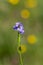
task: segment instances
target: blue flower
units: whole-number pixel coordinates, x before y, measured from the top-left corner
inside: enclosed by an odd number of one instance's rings
[[[22,34],[24,33],[24,28],[22,24],[23,23],[18,22],[14,25],[16,26],[13,26],[13,29],[17,31]]]

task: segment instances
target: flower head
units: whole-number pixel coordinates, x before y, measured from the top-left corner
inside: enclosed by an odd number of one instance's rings
[[[21,53],[25,53],[27,49],[25,45],[20,45],[18,48],[18,52]]]
[[[16,26],[13,26],[13,29],[17,31],[22,34],[24,33],[24,28],[22,24],[23,23],[18,22],[14,25]]]

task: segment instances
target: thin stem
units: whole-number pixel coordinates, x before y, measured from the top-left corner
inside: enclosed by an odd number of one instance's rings
[[[18,34],[18,48],[20,45],[21,40],[20,42],[20,36],[21,38],[19,31]],[[22,57],[21,52],[19,53],[20,57],[20,64],[23,65]]]
[[[23,65],[23,62],[21,52],[20,54],[20,61],[21,65]]]
[[[20,33],[18,31],[18,46],[20,46]]]

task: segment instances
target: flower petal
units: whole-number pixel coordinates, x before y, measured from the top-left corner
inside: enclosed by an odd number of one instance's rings
[[[17,26],[13,26],[13,29],[16,30],[17,30]]]

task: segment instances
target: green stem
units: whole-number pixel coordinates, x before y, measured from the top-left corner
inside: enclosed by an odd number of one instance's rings
[[[20,52],[20,61],[21,65],[23,65],[22,56]]]
[[[20,45],[20,33],[18,31],[18,48]]]
[[[20,42],[20,36],[21,38],[19,31],[18,34],[18,48],[20,45],[21,40]],[[22,57],[21,52],[19,53],[20,57],[20,64],[23,65]]]

